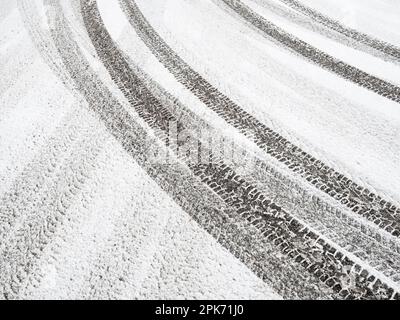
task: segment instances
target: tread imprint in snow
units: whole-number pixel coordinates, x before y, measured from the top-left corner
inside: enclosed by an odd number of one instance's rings
[[[221,160],[215,158],[212,164],[192,164],[187,157],[181,155],[181,160],[185,162],[195,175],[212,189],[228,204],[236,209],[239,214],[253,224],[271,242],[280,249],[282,254],[292,261],[300,265],[332,290],[337,297],[353,299],[358,298],[398,298],[398,294],[386,284],[373,276],[365,269],[355,263],[344,254],[336,249],[281,208],[269,200],[253,186],[239,176]],[[162,132],[167,136],[169,121],[173,120],[178,123],[178,128],[183,129],[185,124],[179,123],[174,117],[151,93],[134,73],[104,27],[95,2],[81,0],[82,12],[88,33],[101,60],[115,82],[138,113],[152,128]]]
[[[120,0],[130,22],[140,37],[159,60],[176,78],[180,82],[200,99],[206,105],[247,137],[255,142],[259,147],[285,165],[292,171],[304,178],[311,184],[348,208],[353,212],[359,214],[394,236],[400,238],[400,209],[367,189],[360,186],[345,176],[299,148],[277,133],[272,130],[252,116],[206,81],[202,76],[195,71],[174,52],[160,37],[147,21],[133,0]]]

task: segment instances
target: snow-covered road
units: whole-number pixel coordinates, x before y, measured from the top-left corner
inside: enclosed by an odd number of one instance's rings
[[[387,0],[349,1],[273,0],[1,0],[0,11],[0,299],[168,299],[172,298],[219,299],[400,299],[400,30],[400,3]]]

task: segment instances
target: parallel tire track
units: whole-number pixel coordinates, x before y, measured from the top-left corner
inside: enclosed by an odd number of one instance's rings
[[[362,51],[368,54],[383,60],[398,64],[399,62],[396,58],[372,47],[364,43],[357,41],[322,24],[317,21],[310,16],[302,13],[287,6],[283,3],[279,3],[269,0],[251,0],[266,9],[283,18],[289,20],[295,24],[303,27],[315,33],[317,33],[336,42],[338,42],[342,45],[345,45],[356,50]]]
[[[331,56],[288,33],[274,24],[253,11],[239,0],[223,0],[224,3],[241,17],[259,30],[280,43],[285,47],[299,54],[308,60],[325,69],[336,74],[345,79],[351,82],[376,93],[386,98],[395,102],[400,103],[400,87],[372,75]]]
[[[280,205],[286,212],[290,212],[320,234],[322,234],[339,246],[363,260],[364,263],[375,267],[375,269],[396,282],[400,280],[400,266],[395,262],[400,260],[400,247],[380,236],[380,230],[372,230],[374,227],[368,227],[336,209],[328,205],[323,201],[307,192],[299,184],[284,176],[266,162],[237,144],[207,123],[156,83],[130,60],[129,56],[124,56],[133,71],[140,79],[154,96],[171,112],[173,116],[185,124],[186,133],[190,132],[190,136],[195,137],[203,144],[207,145],[207,138],[209,137],[231,147],[235,150],[233,155],[229,153],[224,159],[229,166],[247,181],[253,184],[268,197],[274,197],[276,203]],[[203,132],[207,132],[206,137]]]
[[[376,50],[400,60],[400,49],[392,44],[375,38],[369,35],[343,25],[340,22],[330,18],[327,16],[295,0],[279,0],[284,3],[290,7],[307,16],[321,24],[339,33],[360,43],[367,45]]]
[[[277,250],[262,238],[251,224],[238,218],[235,212],[191,174],[189,170],[178,162],[174,162],[168,166],[154,162],[148,151],[160,148],[158,141],[153,139],[147,135],[144,129],[124,108],[101,83],[75,43],[71,39],[67,25],[62,15],[57,1],[51,1],[54,12],[51,22],[53,39],[67,70],[75,82],[76,88],[86,99],[91,110],[95,112],[111,134],[122,146],[171,197],[202,226],[225,247],[263,279],[268,280],[271,285],[284,296],[290,298],[316,298],[328,295],[328,287],[317,290],[316,279],[299,271],[298,267],[271,253]]]
[[[241,217],[249,221],[264,235],[266,239],[274,244],[285,258],[301,266],[333,291],[330,297],[353,298],[400,298],[398,293],[364,269],[339,250],[335,248],[292,216],[268,199],[252,185],[247,182],[239,176],[221,160],[215,159],[211,164],[191,164],[184,155],[181,159],[187,164],[191,171],[213,190],[225,203],[234,208]],[[155,130],[166,133],[168,129],[168,122],[172,120],[178,122],[178,128],[185,128],[151,93],[133,72],[122,54],[116,46],[102,23],[96,2],[92,0],[81,0],[82,12],[87,30],[99,57],[115,82],[128,100],[142,118]],[[351,285],[345,285],[346,280],[350,281]]]
[[[21,219],[25,219],[33,209],[25,204],[28,198],[32,207],[37,207],[41,201],[40,196],[49,192],[50,182],[60,173],[61,167],[65,165],[66,158],[71,156],[71,154],[78,144],[82,143],[82,138],[79,133],[82,135],[83,129],[77,125],[73,124],[69,124],[63,121],[63,124],[57,128],[58,134],[50,138],[46,146],[41,149],[38,154],[23,171],[19,177],[14,182],[10,190],[0,197],[0,235],[1,237],[0,250],[4,249],[9,242],[14,229]],[[77,120],[68,116],[67,121]]]
[[[65,222],[65,216],[76,194],[80,192],[81,188],[89,176],[97,155],[101,148],[101,141],[93,142],[95,134],[86,124],[79,123],[82,119],[82,114],[78,113],[68,117],[54,137],[50,138],[50,143],[44,147],[31,164],[27,166],[19,178],[17,178],[11,190],[2,196],[0,204],[0,219],[1,223],[0,234],[2,241],[0,245],[0,280],[0,296],[9,299],[17,299],[23,282],[32,270],[33,266],[43,250],[51,240],[57,228]],[[24,22],[41,54],[53,70],[59,71],[61,66],[53,60],[54,56],[49,52],[43,53],[44,48],[49,48],[44,41],[47,35],[43,35],[37,25],[34,8],[28,6],[33,4],[20,1],[18,3],[20,12],[24,18]]]
[[[400,281],[398,276],[400,268],[395,261],[400,261],[398,253],[400,249],[395,244],[386,242],[384,238],[379,235],[379,231],[356,222],[353,218],[325,204],[316,197],[312,196],[303,190],[301,186],[284,177],[264,161],[256,159],[254,155],[237,145],[205,122],[168,93],[141,70],[125,55],[130,67],[155,97],[177,118],[185,125],[186,132],[190,131],[190,135],[199,139],[201,143],[207,144],[206,138],[199,132],[207,132],[207,137],[213,137],[219,141],[224,141],[224,145],[230,144],[235,150],[234,154],[240,155],[240,159],[228,157],[224,159],[233,170],[239,170],[242,177],[247,181],[253,183],[256,173],[258,189],[270,197],[281,195],[279,204],[289,212],[293,211],[295,216],[302,220],[319,233],[325,235],[327,238],[361,259],[365,264],[373,266],[380,272],[395,282]]]
[[[140,37],[158,59],[176,78],[182,84],[202,101],[206,105],[251,140],[255,142],[258,147],[284,164],[291,170],[305,179],[311,184],[348,208],[353,212],[359,214],[394,236],[400,238],[400,209],[367,189],[360,186],[351,180],[299,148],[263,124],[219,91],[204,79],[200,74],[195,71],[168,46],[147,21],[133,0],[119,0],[130,22]]]
[[[273,197],[280,206],[304,222],[320,234],[322,234],[334,243],[363,260],[365,264],[373,266],[378,271],[397,283],[400,279],[400,266],[397,262],[399,260],[400,247],[394,243],[381,236],[380,230],[375,230],[373,226],[367,226],[359,221],[354,216],[350,216],[328,205],[307,191],[298,183],[280,173],[269,164],[235,143],[212,127],[163,89],[141,70],[137,68],[127,55],[124,55],[134,73],[144,82],[154,96],[166,106],[171,113],[183,123],[190,132],[191,136],[198,138],[202,144],[207,142],[203,135],[207,131],[207,137],[213,137],[219,141],[223,141],[224,145],[230,145],[235,150],[233,158],[229,156],[224,158],[229,166],[239,174],[247,181],[253,184],[268,197]],[[236,154],[240,158],[235,158]]]
[[[1,281],[0,294],[9,299],[18,297],[18,293],[21,287],[21,283],[30,272],[37,258],[41,253],[46,245],[51,241],[55,231],[61,223],[65,223],[66,214],[73,201],[74,197],[80,192],[84,184],[90,175],[95,165],[95,161],[101,149],[102,141],[98,138],[97,145],[92,143],[96,136],[96,132],[91,131],[86,138],[75,152],[70,161],[63,165],[55,178],[51,187],[46,193],[46,197],[33,201],[32,208],[26,205],[21,208],[17,206],[12,205],[12,209],[22,211],[26,216],[22,225],[16,229],[14,233],[10,234],[12,241],[7,241],[7,245],[1,253],[0,267],[2,271],[0,277]],[[27,198],[23,198],[19,201],[25,202]],[[82,161],[83,157],[86,161]]]

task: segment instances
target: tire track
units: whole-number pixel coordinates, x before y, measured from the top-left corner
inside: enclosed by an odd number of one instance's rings
[[[3,196],[0,203],[1,220],[0,267],[2,271],[0,278],[0,295],[7,299],[17,299],[25,281],[30,275],[44,250],[52,240],[57,229],[69,219],[74,219],[74,214],[66,219],[66,213],[96,166],[96,160],[101,151],[103,142],[101,132],[92,127],[93,119],[88,119],[86,113],[81,111],[68,116],[59,128],[59,134],[51,138],[49,143],[27,167],[22,174],[15,182],[12,190]],[[35,8],[27,8],[30,4],[21,1],[19,5],[20,11],[24,14],[27,28],[37,36],[34,40],[42,56],[41,48],[51,48],[46,42],[37,40],[46,38],[41,29],[36,29],[35,18]],[[48,63],[57,71],[63,70],[59,62],[53,60]],[[54,59],[50,53],[45,58]]]
[[[27,190],[34,193],[34,198],[32,202],[28,202],[31,206],[27,205],[27,194],[22,193],[21,197],[11,203],[11,207],[6,212],[17,212],[22,215],[23,221],[16,225],[15,232],[7,233],[8,238],[1,254],[0,267],[2,271],[0,278],[0,294],[7,299],[17,299],[21,288],[21,284],[30,273],[34,265],[46,246],[50,243],[57,228],[65,222],[66,214],[75,197],[80,191],[96,165],[96,159],[101,150],[102,142],[97,131],[92,128],[85,128],[89,131],[66,163],[62,164],[61,168],[55,172],[55,176],[51,177],[51,182],[47,184],[44,190],[40,190],[40,185],[34,184],[32,190]],[[38,192],[44,191],[44,196]],[[54,167],[50,169],[55,171]],[[97,139],[96,143],[92,142]]]
[[[285,47],[302,56],[306,59],[327,70],[359,86],[374,92],[381,96],[400,104],[400,87],[396,86],[389,82],[372,75],[331,56],[286,32],[282,29],[272,23],[253,11],[239,0],[223,0],[224,3],[243,19],[268,36],[279,42]]]
[[[25,28],[27,29],[33,43],[35,44],[36,48],[40,53],[40,55],[43,60],[57,76],[68,89],[74,88],[71,80],[63,66],[62,62],[54,57],[58,57],[57,50],[51,41],[51,37],[48,31],[43,29],[39,22],[39,15],[35,5],[32,1],[18,0],[17,5],[20,13],[22,17]]]
[[[399,257],[400,249],[397,244],[390,241],[386,241],[380,234],[373,230],[368,226],[338,209],[327,204],[323,198],[319,198],[312,192],[305,190],[299,183],[295,182],[290,178],[281,175],[261,162],[255,165],[257,169],[250,173],[239,171],[239,174],[245,179],[249,181],[256,180],[255,184],[260,191],[282,207],[286,212],[290,212],[296,217],[311,227],[317,232],[334,243],[362,260],[368,265],[372,266],[377,270],[397,283],[400,281],[400,274]]]
[[[295,0],[278,0],[315,21],[341,34],[358,42],[366,45],[385,54],[395,58],[400,62],[400,49],[394,45],[384,41],[375,38],[369,35],[343,25],[340,22],[330,18],[327,16]]]
[[[285,177],[265,162],[238,145],[209,125],[183,105],[154,82],[130,61],[129,57],[125,57],[133,71],[157,99],[181,122],[185,124],[186,129],[190,129],[190,134],[203,144],[207,144],[207,137],[223,137],[219,140],[224,145],[231,145],[234,150],[233,155],[224,155],[226,163],[248,181],[257,184],[259,189],[276,203],[285,208],[289,208],[288,212],[292,212],[297,217],[301,219],[317,231],[365,261],[367,264],[377,266],[377,270],[397,282],[400,269],[396,262],[399,258],[400,248],[396,243],[388,242],[380,235],[380,231],[373,230],[365,225],[358,223],[347,215],[335,209],[303,189],[301,185],[288,177]],[[344,222],[353,227],[349,228],[342,227]],[[207,134],[205,139],[203,135],[205,130]],[[279,202],[275,201],[278,194]]]
[[[2,72],[2,76],[0,80],[0,98],[2,98],[6,91],[10,88],[15,84],[34,61],[36,57],[36,53],[25,49],[26,43],[23,45],[17,45],[9,50],[8,59],[3,59],[1,56],[0,69]]]
[[[380,289],[381,280],[376,287],[375,277],[370,278],[368,271],[364,270],[345,255],[330,245],[323,239],[281,208],[268,199],[253,186],[239,176],[221,160],[213,158],[212,164],[191,164],[185,155],[181,160],[185,161],[194,174],[219,195],[227,204],[235,209],[239,215],[253,224],[265,237],[279,248],[285,257],[302,266],[335,292],[332,296],[347,298],[359,297],[361,298],[376,297],[396,298],[400,296],[385,284]],[[113,79],[142,118],[154,129],[166,132],[168,128],[168,121],[173,120],[178,121],[178,128],[185,128],[147,89],[133,73],[123,56],[102,24],[100,15],[95,2],[81,0],[82,12],[88,33],[102,62],[106,67]],[[343,286],[343,278],[355,280],[351,286]],[[356,266],[349,273],[343,272],[345,265]]]
[[[324,293],[315,289],[315,280],[297,271],[297,267],[269,252],[276,250],[270,243],[264,241],[252,226],[238,218],[234,211],[227,206],[204,186],[187,169],[177,162],[168,166],[155,162],[148,154],[147,150],[158,146],[158,142],[147,135],[140,124],[114,99],[109,91],[98,82],[97,77],[83,57],[79,49],[68,37],[68,29],[57,7],[57,2],[51,1],[55,7],[54,20],[52,26],[54,41],[59,50],[60,55],[77,88],[87,100],[91,109],[98,115],[112,135],[123,147],[174,200],[227,249],[232,252],[251,269],[270,283],[287,297],[296,298],[321,297]],[[302,293],[300,289],[309,288]],[[285,279],[285,283],[279,280]]]
[[[102,151],[97,160],[97,164],[93,173],[86,182],[82,191],[76,195],[73,204],[68,210],[66,216],[71,218],[56,231],[52,240],[42,253],[30,275],[24,282],[20,294],[20,299],[86,299],[83,297],[72,294],[92,284],[85,282],[80,282],[84,275],[83,270],[92,273],[94,269],[89,258],[97,252],[103,249],[110,236],[110,230],[116,219],[126,221],[126,213],[133,209],[125,199],[135,199],[137,190],[122,188],[129,182],[140,184],[142,180],[138,180],[136,167],[130,164],[130,158],[114,140],[102,126],[97,124],[101,131]],[[105,289],[106,290],[114,290],[112,285]],[[116,192],[121,192],[116,199]],[[124,210],[120,208],[123,203]]]
[[[47,66],[38,59],[35,67],[30,69],[31,73],[25,75],[11,91],[7,94],[12,101],[17,102],[17,105],[5,103],[6,107],[0,116],[0,149],[4,150],[0,154],[0,200],[4,193],[8,191],[17,177],[21,174],[38,153],[42,151],[54,134],[54,131],[61,129],[60,124],[64,124],[65,118],[69,116],[75,102],[69,100],[70,96],[65,94],[63,86],[59,83],[57,78],[53,76]],[[49,90],[54,94],[48,95]]]
[[[73,124],[69,124],[70,121],[77,120],[72,117],[67,117],[56,131],[61,133],[52,137],[45,147],[40,150],[38,154],[27,166],[15,181],[9,191],[2,195],[0,203],[0,234],[2,238],[0,248],[4,249],[11,238],[13,230],[20,224],[19,220],[24,219],[32,209],[25,204],[29,201],[35,207],[42,201],[41,196],[51,189],[51,181],[55,178],[57,174],[60,175],[60,168],[66,163],[66,158],[70,157],[77,145],[82,142],[82,137],[77,133],[82,133],[82,128]]]
[[[285,165],[292,171],[306,180],[311,184],[354,212],[364,217],[397,238],[400,238],[400,208],[376,195],[367,189],[360,186],[346,177],[291,143],[283,137],[266,126],[253,117],[207,82],[200,74],[195,71],[185,62],[167,45],[146,20],[134,1],[122,0],[120,2],[130,22],[140,37],[158,59],[176,78],[182,84],[196,96],[206,105],[251,140],[264,151]]]
[[[186,41],[181,42],[154,15],[149,5],[138,1],[137,4],[151,24],[155,18],[153,27],[168,45],[193,69],[203,76],[207,81],[254,117],[301,149],[343,174],[358,184],[387,200],[399,204],[399,191],[394,181],[386,185],[385,172],[395,171],[398,166],[400,145],[397,141],[400,133],[400,126],[391,120],[391,112],[385,108],[381,110],[389,117],[385,119],[372,110],[367,110],[365,103],[354,103],[351,97],[343,98],[333,88],[329,89],[320,84],[317,79],[311,80],[305,75],[298,74],[293,68],[281,63],[278,53],[280,49],[276,47],[273,54],[257,55],[264,71],[262,75],[252,63],[250,68],[241,69],[245,74],[234,82],[226,81],[229,76],[229,69],[235,62],[213,67],[223,55],[229,55],[229,45],[235,46],[238,37],[245,41],[242,32],[252,32],[247,27],[243,30],[243,22],[231,16],[225,16],[227,8],[223,3],[215,8],[212,0],[208,5],[192,4],[199,7],[194,12],[197,29],[204,19],[200,16],[210,10],[216,13],[215,23],[207,24],[207,34],[226,26],[229,30],[224,36],[224,45],[218,47],[224,51],[213,56],[212,44],[207,45],[199,44],[203,53],[199,55],[196,44],[192,42],[190,51],[186,47]],[[160,80],[173,91],[179,90],[179,95],[191,109],[205,117],[212,123],[218,122],[217,126],[227,133],[232,130],[231,126],[203,103],[180,84],[173,85],[174,79],[168,69],[158,66],[158,70],[163,75],[161,79],[168,77],[169,81]],[[140,39],[133,28],[127,28],[124,38],[115,40],[121,45],[140,65],[144,55],[154,65],[159,65],[157,59]],[[357,154],[366,154],[361,157],[361,172],[356,162],[349,159],[348,153],[355,149]],[[292,130],[296,125],[291,116],[292,112],[303,124],[300,129],[302,138]],[[320,131],[321,135],[316,140],[309,134],[310,130],[302,130],[308,123],[310,128]],[[239,135],[241,141],[247,141],[247,148],[259,149],[243,135]],[[258,73],[264,81],[251,81],[253,72]],[[158,75],[153,68],[149,68],[146,63],[143,68],[148,69],[156,80]],[[249,95],[242,89],[249,85],[256,95]],[[238,56],[239,61],[244,54],[252,55],[252,49],[248,48]],[[278,164],[277,160],[267,156],[268,161]],[[265,99],[266,103],[260,103],[256,98]],[[321,136],[326,137],[330,141],[326,144]],[[376,170],[376,164],[382,161],[382,165]],[[285,171],[290,171],[282,165],[278,166]],[[241,72],[235,69],[236,76],[240,76]],[[343,135],[349,137],[344,144]],[[121,9],[117,9],[118,15],[122,15]],[[240,53],[235,50],[231,52],[235,55]],[[189,43],[191,34],[187,34]],[[334,138],[338,143],[332,143]],[[270,80],[271,86],[266,85]]]
[[[206,131],[208,137],[222,137],[221,140],[224,145],[231,145],[235,151],[232,158],[225,156],[226,163],[248,181],[257,184],[259,190],[296,217],[304,221],[312,228],[355,255],[368,264],[376,266],[376,269],[395,281],[399,281],[400,266],[395,262],[399,260],[400,247],[391,241],[387,242],[385,238],[381,236],[380,232],[353,219],[353,215],[344,214],[339,210],[325,204],[326,199],[321,200],[305,190],[299,181],[294,182],[292,177],[285,177],[267,163],[257,156],[252,154],[226,137],[220,132],[206,123],[155,83],[151,79],[132,63],[128,56],[124,56],[133,71],[157,99],[178,119],[190,130],[191,135],[203,143],[207,143],[201,133]]]
[[[289,8],[283,4],[279,4],[273,1],[267,0],[251,0],[255,3],[281,17],[289,20],[313,32],[315,32],[335,41],[357,50],[362,51],[385,61],[389,61],[393,63],[399,64],[399,60],[365,44],[357,41],[324,25],[317,22],[309,16],[295,10]]]
[[[262,239],[258,239],[256,242],[262,244],[258,245],[252,244],[252,239],[258,238],[252,234],[247,233],[247,238],[243,237],[243,236],[251,227],[246,225],[242,230],[232,230],[232,229],[236,228],[241,222],[239,220],[235,220],[233,228],[231,225],[232,233],[227,236],[226,237],[223,233],[227,231],[221,232],[219,230],[215,231],[214,236],[223,241],[224,237],[225,237],[225,242],[228,237],[228,241],[232,247],[231,250],[233,252],[249,265],[254,270],[258,273],[260,277],[275,280],[281,276],[280,280],[285,279],[285,283],[278,283],[274,286],[280,286],[281,292],[285,292],[287,296],[295,296],[299,297],[313,296],[320,296],[324,294],[331,294],[328,292],[316,292],[315,288],[312,288],[313,281],[311,278],[311,284],[304,275],[300,280],[296,278],[301,272],[296,269],[295,268],[293,272],[293,267],[288,266],[286,270],[280,271],[279,268],[288,264],[284,258],[281,259],[284,261],[275,261],[280,259],[275,258],[275,259],[271,265],[271,259],[269,255],[274,256],[269,252],[265,253],[265,248],[271,247],[273,248],[269,250],[277,250],[271,244],[267,242]],[[68,65],[69,71],[73,70],[75,73],[71,72],[73,77],[75,81],[81,77],[80,73],[89,74],[89,78],[83,78],[81,83],[77,87],[83,90],[87,84],[86,80],[91,81],[97,77],[92,73],[84,73],[87,71],[80,70],[81,65],[78,64],[75,69],[66,63],[69,61],[74,60],[75,56],[79,57],[79,53],[75,52],[76,47],[72,45],[69,46],[68,40],[59,35],[65,33],[67,28],[63,24],[62,19],[55,22],[58,27],[51,31],[53,36],[53,37],[57,39],[57,48],[63,48],[59,50],[60,54],[64,54],[63,58],[63,62]],[[175,192],[175,196],[180,202],[182,206],[189,206],[192,208],[193,199],[185,197],[184,192],[187,190],[191,190],[190,187],[191,184],[196,182],[196,179],[192,178],[192,182],[189,178],[188,182],[184,180],[181,184],[185,183],[183,190],[170,190],[170,194],[171,193]],[[114,137],[119,137],[122,141],[121,135],[126,131],[132,131],[132,127],[127,125],[124,129],[124,125],[123,121],[117,123],[117,125],[122,123],[122,126],[117,126],[117,128],[121,130],[118,132],[113,132]],[[176,188],[176,182],[179,181],[178,178],[182,179],[181,175],[181,171],[178,170],[174,179],[171,178],[168,183],[169,184],[164,183],[164,187],[168,187],[172,189]],[[98,97],[96,94],[99,94],[101,100],[102,98],[101,91],[92,91],[94,92],[86,91],[87,96],[92,94],[92,101],[96,101]],[[207,208],[211,214],[215,214],[215,211],[211,211],[214,204],[219,208],[224,204],[216,203],[205,201],[206,204],[211,207]],[[301,289],[302,291],[307,286],[311,286],[310,291],[308,292],[291,292],[286,288],[291,286],[294,287],[297,291]],[[207,194],[206,190],[202,189],[199,187],[198,197],[200,200]],[[216,224],[218,229],[225,225],[227,221],[221,218]],[[106,99],[102,99],[96,106],[100,109],[105,107],[104,106]],[[112,116],[111,113],[103,113],[103,119],[108,119],[108,117]],[[156,169],[152,176],[159,179],[159,173]],[[239,240],[237,240],[241,235],[243,240],[243,242],[238,245]],[[119,114],[111,120],[120,120]],[[15,277],[22,276],[26,276],[22,273],[17,273]],[[58,59],[51,54],[48,56],[52,59]],[[129,149],[132,151],[129,147],[133,145],[125,145],[125,149]],[[375,287],[379,289],[380,283],[375,283]],[[260,257],[264,257],[269,261],[263,261],[263,259],[259,260]],[[63,66],[57,65],[62,72],[63,70]],[[201,202],[195,198],[196,205]],[[45,42],[44,48],[48,47],[48,43]],[[64,190],[65,188],[61,183],[60,188]],[[116,106],[111,105],[107,111]],[[160,170],[165,170],[165,167],[162,165]],[[171,173],[168,169],[166,175],[170,175]],[[274,275],[268,274],[268,270],[271,273],[271,269]],[[142,159],[145,164],[148,159]],[[127,123],[132,124],[131,118]],[[145,153],[146,152],[146,148],[141,150]],[[229,219],[233,220],[234,218],[228,216]],[[65,48],[70,49],[70,51],[64,50]],[[236,213],[231,212],[233,217]],[[59,18],[59,16],[56,16],[55,19]],[[229,212],[229,208],[225,210]],[[132,135],[127,139],[132,138]],[[46,236],[45,238],[41,238],[42,239],[46,240]],[[117,108],[118,111],[122,111],[121,110]],[[34,261],[31,259],[30,263]],[[396,296],[394,293],[393,295],[395,298]],[[64,39],[67,42],[63,42]],[[127,140],[123,140],[124,143]],[[154,166],[150,167],[154,169]],[[179,194],[180,191],[183,194]],[[185,200],[188,203],[184,203]],[[210,202],[213,204],[210,206]],[[115,125],[113,128],[116,129]],[[111,124],[109,123],[109,124],[111,128]],[[244,253],[243,251],[248,251]],[[25,235],[25,232],[22,233]],[[321,287],[318,288],[321,290]],[[84,67],[88,65],[86,64]],[[123,109],[122,112],[124,114]],[[276,271],[273,269],[277,269]],[[19,283],[18,281],[15,283]],[[148,142],[151,143],[152,141]]]

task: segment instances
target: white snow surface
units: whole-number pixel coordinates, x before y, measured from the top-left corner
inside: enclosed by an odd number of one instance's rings
[[[71,195],[65,215],[21,286],[19,298],[27,299],[282,299],[279,295],[205,231],[163,191],[125,151],[88,109],[87,104],[77,97],[54,73],[40,55],[25,27],[15,1],[1,0],[0,9],[0,200],[22,180],[19,196],[25,200],[16,203],[16,210],[24,213],[9,234],[0,236],[9,239],[21,237],[18,228],[31,221],[35,222],[55,211],[64,194],[72,193],[71,181],[80,185],[79,191]],[[272,41],[212,0],[137,0],[137,4],[150,23],[175,52],[212,84],[251,114],[298,146],[364,186],[400,204],[400,105],[349,82],[305,60]],[[106,28],[124,53],[156,82],[203,119],[245,147],[258,152],[256,147],[236,130],[219,118],[176,80],[158,61],[135,33],[116,0],[96,0]],[[305,4],[353,28],[400,46],[400,2],[387,0],[324,0],[300,0]],[[275,15],[252,0],[244,0],[253,10],[304,41],[352,65],[395,84],[400,84],[400,67],[326,38]],[[123,102],[122,96],[94,55],[91,46],[85,47],[86,35],[79,19],[73,15],[72,1],[62,1],[65,15],[82,37],[75,35],[81,49],[106,86]],[[35,5],[46,30],[46,19],[43,1],[34,0]],[[35,175],[43,178],[44,186],[35,186]]]

